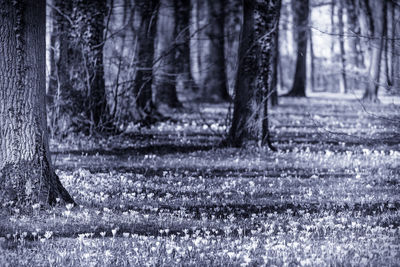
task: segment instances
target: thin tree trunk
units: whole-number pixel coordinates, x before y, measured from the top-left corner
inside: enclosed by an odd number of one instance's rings
[[[272,52],[273,53],[272,60],[269,66],[271,67],[272,75],[270,90],[269,95],[271,106],[273,107],[278,105],[278,68],[280,59],[279,38],[279,33],[280,33],[279,29],[280,15],[281,7],[281,3],[282,2],[278,1],[278,6],[276,8],[275,14],[273,14],[277,17],[275,19],[277,24],[276,25],[277,29],[271,33],[274,36]]]
[[[155,66],[156,69],[155,74],[155,103],[158,108],[175,108],[183,106],[178,99],[176,89],[176,66],[175,68],[176,61],[175,57],[176,53],[176,34],[175,7],[174,0],[161,0],[160,5],[157,24],[156,55],[157,64]]]
[[[106,3],[102,0],[95,1],[91,1],[92,4],[85,3],[85,14],[87,17],[88,28],[86,32],[93,37],[88,42],[89,53],[87,55],[86,61],[90,70],[89,73],[90,80],[87,97],[87,101],[89,109],[88,116],[90,118],[94,128],[101,131],[109,124],[109,108],[107,104],[105,85],[103,60],[104,34],[105,27],[104,23],[107,12]]]
[[[49,151],[46,116],[46,108],[45,87],[46,83],[45,72],[45,57],[46,53],[45,42],[45,20],[46,16],[44,0],[30,1],[19,1],[13,2],[5,0],[1,0],[0,5],[4,11],[0,17],[0,71],[0,133],[0,203],[12,201],[17,205],[31,210],[32,204],[39,203],[44,205],[56,203],[57,198],[64,202],[73,203],[73,200],[61,184],[52,167]]]
[[[136,106],[135,115],[137,120],[142,121],[148,121],[154,111],[154,105],[152,101],[153,62],[154,56],[154,45],[156,32],[157,10],[159,4],[159,0],[136,0],[134,8],[134,17],[133,26],[136,39],[136,58],[137,66],[135,78],[134,80],[133,91],[135,98],[135,108]]]
[[[339,36],[340,53],[341,63],[341,68],[342,66],[341,73],[341,86],[343,94],[348,92],[347,82],[346,63],[346,61],[345,42],[344,37],[344,27],[343,18],[344,0],[339,0],[338,16]]]
[[[384,46],[384,21],[386,13],[386,1],[374,1],[367,3],[369,1],[365,0],[361,2],[361,17],[360,15],[361,23],[359,23],[365,27],[364,31],[365,35],[372,36],[370,41],[371,45],[371,57],[369,69],[369,79],[364,94],[363,99],[367,101],[376,102],[378,101],[378,93],[381,70],[382,53]]]
[[[332,1],[331,4],[331,12],[330,16],[331,22],[331,34],[333,34],[333,36],[336,32],[335,19],[334,21],[335,15],[335,7],[336,1]],[[335,47],[335,43],[336,39],[331,37],[331,48],[330,46],[331,51],[331,55],[334,55],[335,51],[334,53]]]
[[[204,83],[201,98],[206,101],[213,101],[229,100],[229,97],[226,73],[224,51],[224,17],[225,13],[224,8],[225,4],[225,0],[207,0],[207,23],[206,34],[209,44],[207,47],[208,49],[205,54],[204,64],[208,65],[203,70],[205,73]]]
[[[204,10],[206,10],[205,4],[206,6],[207,2],[206,1],[198,0],[196,2],[195,10],[196,16],[194,16],[196,20],[195,23],[195,43],[197,55],[196,57],[197,65],[197,71],[198,81],[197,83],[199,88],[203,88],[204,84],[204,77],[202,69],[203,69],[203,62],[202,58],[205,37],[204,36],[203,23],[202,23],[204,15]]]
[[[311,90],[314,91],[315,91],[315,56],[314,49],[313,38],[312,29],[310,29],[309,32],[310,51],[310,67],[311,85]]]
[[[392,63],[391,61],[392,69],[392,74],[393,88],[397,88],[397,92],[400,92],[400,46],[398,42],[398,38],[396,41],[396,37],[400,36],[400,31],[399,22],[397,18],[400,16],[400,9],[399,5],[394,5],[393,3],[392,8],[392,37],[393,35],[392,42]]]
[[[192,76],[192,71],[190,59],[190,55],[191,51],[190,46],[190,19],[191,9],[190,0],[175,0],[175,13],[176,27],[175,31],[177,35],[176,39],[177,51],[176,60],[177,58],[177,74],[178,72],[177,82],[181,82],[184,90],[192,90],[196,91],[196,85]]]
[[[390,35],[389,28],[390,24],[391,6],[391,1],[388,1],[386,8],[386,11],[384,15],[383,29],[384,43],[384,67],[383,71],[385,79],[385,86],[386,84],[388,90],[392,85],[392,82],[390,74],[390,68],[389,64],[391,60],[391,56],[389,56],[389,41]]]
[[[296,61],[295,74],[293,84],[291,91],[286,96],[304,97],[307,95],[305,94],[306,88],[306,73],[307,45],[308,35],[309,31],[308,27],[309,13],[309,1],[307,0],[302,1],[292,0],[292,5],[294,8],[294,24],[297,40],[297,57]]]
[[[391,46],[390,49],[392,54],[391,56],[391,60],[390,64],[391,68],[390,76],[392,81],[392,86],[396,87],[396,79],[400,78],[395,76],[396,75],[400,75],[399,72],[396,72],[396,60],[399,61],[400,54],[398,54],[398,52],[396,48],[396,31],[398,27],[396,17],[396,7],[393,2],[390,2],[391,18],[391,37],[390,41]]]
[[[349,39],[349,47],[348,60],[350,64],[359,68],[364,68],[364,60],[362,52],[360,51],[361,47],[360,38],[359,39],[360,33],[360,28],[357,16],[356,7],[356,0],[344,0],[344,4],[346,8],[348,27],[350,30],[351,36]]]

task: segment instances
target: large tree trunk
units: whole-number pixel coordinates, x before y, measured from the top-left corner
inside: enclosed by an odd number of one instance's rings
[[[243,0],[244,14],[244,19],[240,42],[239,57],[239,63],[235,87],[234,110],[232,124],[227,142],[231,145],[236,146],[242,146],[254,141],[261,146],[267,145],[273,150],[269,140],[268,121],[268,94],[271,90],[272,72],[273,67],[272,65],[274,54],[273,48],[276,40],[275,35],[278,31],[278,24],[280,5],[280,0],[259,1],[249,0]]]
[[[1,0],[0,33],[0,155],[0,203],[11,201],[22,207],[31,207],[33,203],[50,204],[56,203],[56,198],[73,204],[73,200],[61,184],[52,167],[49,152],[46,118],[45,97],[45,57],[46,53],[45,46],[45,0],[29,1],[15,1]]]
[[[157,27],[156,50],[155,81],[155,101],[158,109],[166,107],[171,108],[181,107],[182,106],[178,99],[176,89],[176,46],[175,41],[176,35],[175,7],[174,0],[161,0],[158,16]]]
[[[205,47],[209,50],[204,53],[205,57],[203,60],[205,65],[202,71],[204,71],[204,85],[203,85],[201,98],[206,101],[212,101],[210,102],[225,100],[229,99],[226,70],[225,65],[224,40],[224,18],[225,10],[224,12],[225,0],[208,0],[206,5],[207,11],[207,25],[205,30],[205,34],[209,42],[208,46]]]
[[[159,0],[136,0],[134,8],[134,29],[136,40],[136,57],[137,67],[133,90],[135,97],[136,114],[137,118],[135,119],[147,121],[154,111],[154,105],[152,101],[153,62],[154,58],[154,46],[156,30],[157,10],[159,4]]]
[[[381,65],[382,53],[384,45],[384,29],[383,29],[386,10],[386,1],[377,1],[359,0],[360,8],[360,14],[359,16],[362,34],[370,37],[369,44],[370,42],[370,54],[369,79],[366,86],[363,98],[365,101],[378,102],[378,93],[381,70]]]
[[[56,33],[58,36],[58,57],[56,57],[57,75],[59,92],[58,96],[60,105],[62,106],[61,111],[65,115],[64,119],[71,119],[65,128],[68,128],[70,123],[77,130],[83,130],[89,132],[106,130],[110,126],[109,117],[109,109],[107,104],[105,87],[103,63],[103,51],[104,41],[103,36],[105,27],[104,22],[107,11],[106,2],[101,0],[86,2],[82,0],[67,1],[59,0],[54,0],[55,9]]]
[[[297,57],[296,61],[295,74],[293,84],[291,89],[287,96],[304,97],[306,89],[306,70],[307,48],[307,44],[309,29],[308,31],[309,11],[309,1],[307,0],[300,1],[296,0],[292,0],[292,5],[294,13],[294,29],[297,42]]]

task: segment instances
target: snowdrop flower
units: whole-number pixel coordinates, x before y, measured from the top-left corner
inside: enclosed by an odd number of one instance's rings
[[[128,238],[130,234],[131,233],[125,232],[124,231],[123,236],[124,238]]]
[[[47,239],[51,238],[53,234],[53,232],[51,231],[46,231],[44,237]]]
[[[23,232],[21,235],[22,239],[23,239],[27,236],[27,232]]]
[[[116,234],[119,229],[118,227],[114,229],[112,229],[112,234],[114,238]]]

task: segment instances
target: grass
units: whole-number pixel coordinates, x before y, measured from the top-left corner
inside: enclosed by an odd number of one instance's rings
[[[200,112],[188,112],[175,115],[176,122],[167,122],[139,131],[132,124],[131,133],[99,141],[82,138],[72,138],[61,143],[52,142],[53,157],[60,179],[79,204],[76,208],[59,206],[47,211],[37,210],[30,216],[23,215],[11,205],[3,204],[0,225],[0,266],[176,266],[222,266],[296,265],[307,266],[398,266],[400,262],[400,183],[399,106],[391,104],[367,106],[364,112],[357,102],[344,102],[309,99],[284,99],[282,105],[272,111],[271,118],[273,140],[280,152],[274,153],[256,148],[245,149],[217,148],[224,130],[227,107],[222,105],[208,105],[201,107]]]

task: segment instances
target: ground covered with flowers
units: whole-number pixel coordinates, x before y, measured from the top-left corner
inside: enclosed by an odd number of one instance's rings
[[[271,124],[273,143],[280,150],[276,153],[256,148],[242,149],[218,147],[226,131],[228,105],[201,105],[173,115],[174,120],[157,124],[150,128],[141,128],[132,124],[125,134],[100,140],[81,137],[72,137],[61,142],[52,141],[53,159],[60,179],[77,202],[77,207],[59,205],[49,210],[41,210],[35,205],[33,214],[23,214],[10,203],[2,203],[0,226],[0,266],[199,266],[255,266],[264,265],[297,266],[399,266],[400,259],[400,106],[395,104],[363,105],[356,100],[344,102],[316,99],[281,99],[282,104],[271,111]]]

